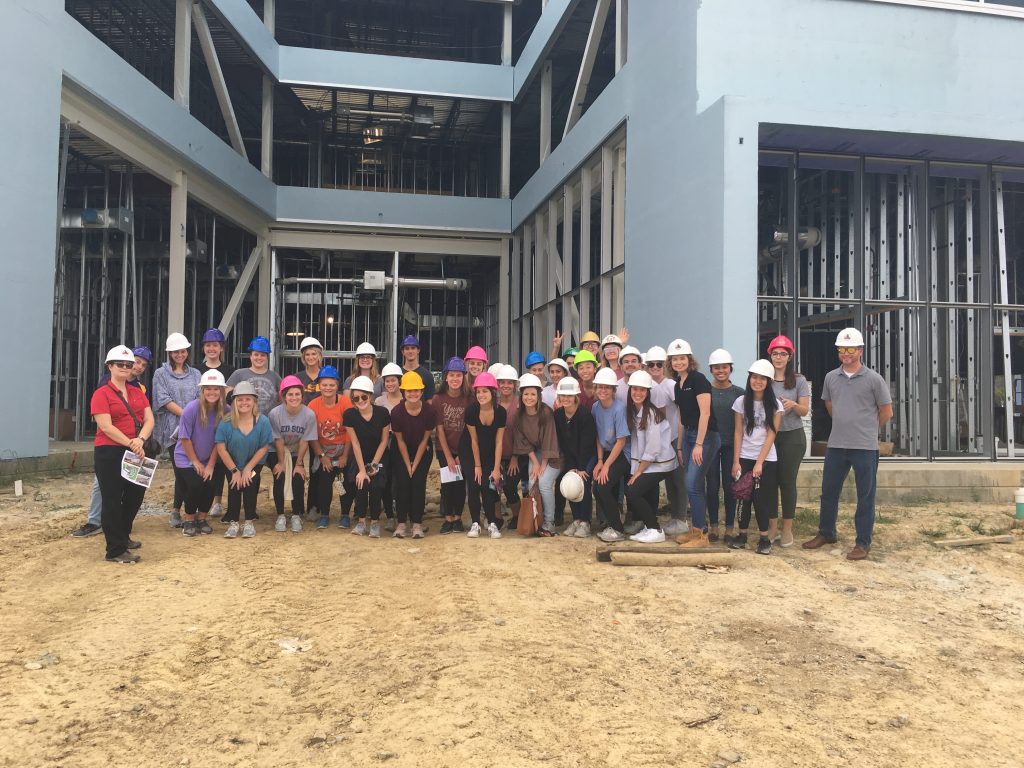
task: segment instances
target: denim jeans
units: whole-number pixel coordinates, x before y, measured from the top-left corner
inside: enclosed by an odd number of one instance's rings
[[[875,513],[876,480],[879,455],[878,450],[827,448],[822,477],[822,487],[819,518],[819,534],[827,538],[836,539],[839,499],[843,486],[851,468],[854,472],[857,491],[857,503],[855,515],[856,544],[866,549],[871,545]]]
[[[694,529],[707,530],[706,511],[706,476],[714,464],[715,467],[720,446],[720,436],[718,432],[707,430],[703,445],[703,458],[700,467],[690,459],[696,443],[697,429],[687,429],[682,445],[683,463],[686,468],[686,487],[692,513]]]
[[[555,485],[560,473],[560,469],[555,467],[548,466],[538,479],[539,491],[543,502],[544,528],[550,530],[554,530],[555,494]],[[533,468],[528,466],[527,472],[530,472]],[[538,463],[543,460],[537,456]]]
[[[709,470],[706,480],[706,493],[707,513],[711,527],[716,527],[719,522],[719,490],[724,492],[725,527],[731,529],[734,525],[737,507],[736,500],[732,493],[733,481],[732,475],[733,453],[732,446],[720,447],[718,456],[714,464]]]
[[[94,481],[92,485],[89,511],[86,523],[101,527],[102,501],[98,478],[94,476]]]

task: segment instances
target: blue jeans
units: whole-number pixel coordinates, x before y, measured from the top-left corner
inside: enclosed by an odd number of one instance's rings
[[[856,544],[867,550],[871,544],[875,513],[876,480],[879,455],[878,450],[827,448],[823,470],[819,520],[819,534],[830,539],[836,539],[839,497],[851,467],[854,471],[857,493],[857,503],[855,515]]]
[[[537,482],[543,505],[544,529],[554,530],[555,494],[555,486],[560,473],[559,468],[549,466],[539,477]],[[532,468],[528,463],[527,468],[527,479]],[[536,455],[538,462],[542,461],[539,455]]]
[[[706,480],[706,492],[707,514],[711,527],[717,527],[719,520],[719,494],[720,488],[724,493],[725,526],[730,529],[734,526],[737,507],[736,500],[732,493],[733,481],[732,474],[733,452],[731,446],[721,447],[713,466],[709,470]]]
[[[692,514],[694,529],[707,530],[706,511],[706,477],[713,465],[717,467],[716,463],[720,445],[720,436],[718,432],[708,430],[705,435],[703,446],[703,459],[700,466],[691,460],[692,451],[696,443],[697,429],[686,429],[682,446],[683,462],[686,468],[686,488]]]
[[[94,481],[92,485],[89,511],[86,523],[101,527],[102,499],[100,491],[98,478],[94,477]]]

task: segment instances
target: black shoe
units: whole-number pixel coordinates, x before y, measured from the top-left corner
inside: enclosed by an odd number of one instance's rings
[[[124,552],[115,556],[106,556],[105,561],[119,563],[126,563],[128,564],[137,562],[141,559],[140,556],[133,554],[127,550]]]
[[[140,541],[133,540],[129,538],[127,548],[130,550],[135,550],[141,548],[142,544]]]
[[[765,536],[760,536],[758,542],[756,550],[757,554],[767,555],[771,553],[772,549],[772,543],[770,538]]]
[[[732,549],[745,549],[747,545],[748,537],[746,533],[739,533],[728,543],[728,547]]]
[[[717,532],[717,528],[711,528],[708,533],[709,543],[717,543],[719,540],[719,536]]]
[[[173,510],[171,514],[169,519],[169,523],[170,527],[175,528],[182,528],[183,522],[179,510]]]
[[[90,537],[91,536],[96,535],[102,532],[102,527],[98,525],[90,523],[86,523],[71,533],[71,537],[78,538]]]
[[[195,537],[198,533],[196,521],[185,521],[182,527],[182,535],[186,537]]]
[[[440,529],[440,535],[447,535],[453,533],[453,523],[450,521],[444,521]]]
[[[196,522],[198,533],[205,535],[213,534],[213,530],[206,520],[202,520]]]
[[[461,533],[466,532],[461,518],[452,523],[452,532],[457,533]]]

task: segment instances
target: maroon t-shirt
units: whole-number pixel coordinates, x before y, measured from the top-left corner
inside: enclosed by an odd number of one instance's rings
[[[415,453],[424,435],[434,429],[437,423],[436,415],[429,403],[423,403],[420,413],[414,416],[407,412],[405,400],[394,407],[391,412],[391,426],[392,432],[401,435],[409,454],[410,460],[414,459]]]
[[[435,413],[437,426],[444,430],[449,450],[453,455],[457,455],[460,440],[465,427],[465,412],[470,400],[464,397],[454,397],[449,394],[436,394],[430,404]]]

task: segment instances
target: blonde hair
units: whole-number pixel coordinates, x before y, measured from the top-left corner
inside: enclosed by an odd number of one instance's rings
[[[371,367],[369,377],[374,384],[380,378],[379,365],[376,357],[374,357]],[[351,374],[352,378],[363,375],[359,366],[358,355],[354,360]]]
[[[238,413],[237,409],[233,407],[229,413],[224,417],[227,422],[231,424],[234,428],[238,428]],[[260,415],[258,398],[254,395],[241,395],[252,397],[255,399],[252,415],[254,426]]]
[[[210,406],[200,392],[199,416],[200,424],[205,428],[208,423],[208,417],[211,410],[215,410],[216,422],[217,423],[224,419],[225,413],[225,390],[221,387],[217,387],[220,391],[219,399],[216,406]],[[200,390],[204,389],[201,385]]]

